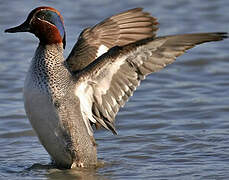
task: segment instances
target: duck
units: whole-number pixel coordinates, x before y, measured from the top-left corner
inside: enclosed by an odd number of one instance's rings
[[[119,110],[126,102],[147,75],[159,71],[175,61],[176,58],[195,46],[203,43],[215,41],[220,41],[227,38],[227,33],[223,32],[197,33],[161,36],[155,36],[159,28],[157,19],[141,8],[136,8],[128,10],[112,16],[106,19],[92,27],[88,27],[83,30],[68,57],[64,58],[63,52],[66,45],[66,35],[63,18],[60,12],[54,8],[43,6],[34,9],[30,12],[27,18],[21,25],[4,30],[8,33],[27,32],[34,34],[39,40],[39,44],[31,61],[30,66],[25,79],[23,93],[25,110],[28,118],[41,143],[47,151],[56,166],[60,168],[89,167],[96,166],[98,162],[96,143],[94,136],[94,131],[98,128],[104,128],[110,131],[114,134],[118,134],[115,127],[115,118]]]

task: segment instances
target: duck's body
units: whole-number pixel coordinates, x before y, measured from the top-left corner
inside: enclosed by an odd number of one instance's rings
[[[84,126],[82,117],[80,112],[79,99],[74,94],[74,90],[75,84],[74,79],[71,74],[65,66],[63,55],[63,47],[57,44],[47,45],[42,45],[40,44],[35,53],[35,55],[31,62],[29,70],[27,74],[24,86],[24,102],[27,115],[41,142],[54,160],[57,165],[61,167],[71,167],[74,161],[76,163],[76,158],[81,157],[80,159],[77,159],[77,166],[89,166],[88,162],[95,165],[97,161],[96,154],[96,148],[92,140],[93,137],[89,136]]]
[[[49,7],[40,7],[33,10],[25,22],[17,27],[5,31],[8,32],[32,32],[40,39],[40,43],[31,62],[29,70],[26,77],[24,88],[24,100],[26,112],[29,119],[41,142],[58,166],[68,168],[75,166],[83,167],[97,164],[96,146],[91,125],[95,124],[110,130],[115,134],[114,120],[119,108],[122,107],[145,76],[161,69],[174,61],[176,57],[184,53],[184,51],[198,44],[211,41],[219,41],[226,37],[224,33],[206,33],[181,35],[161,37],[156,38],[155,33],[157,29],[157,24],[156,19],[139,9],[135,9],[113,16],[92,28],[85,29],[66,61],[63,56],[63,52],[65,44],[65,35],[62,17],[58,11]]]
[[[67,90],[68,91],[69,87],[65,86],[61,81],[58,83],[54,84],[53,79],[57,79],[62,76],[67,80],[65,81],[70,81],[70,77],[68,71],[62,66],[64,60],[59,49],[56,45],[49,45],[47,46],[39,45],[31,62],[29,70],[27,74],[24,86],[24,102],[27,115],[34,129],[39,131],[38,135],[41,142],[54,159],[58,159],[56,157],[64,164],[67,162],[71,161],[71,157],[67,151],[66,144],[67,146],[67,139],[63,138],[62,129],[63,128],[62,121],[60,118],[57,106],[58,102],[62,100],[66,95]],[[69,83],[70,82],[66,82],[66,86]]]

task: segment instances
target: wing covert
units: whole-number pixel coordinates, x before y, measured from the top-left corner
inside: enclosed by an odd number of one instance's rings
[[[135,8],[116,15],[110,17],[106,19],[100,23],[91,28],[86,28],[80,35],[77,42],[73,48],[69,56],[66,60],[70,68],[73,72],[81,70],[93,61],[98,57],[106,52],[111,48],[115,46],[123,46],[130,43],[143,39],[151,37],[155,37],[158,26],[157,28],[158,23],[157,20],[148,13],[142,11],[142,8]]]

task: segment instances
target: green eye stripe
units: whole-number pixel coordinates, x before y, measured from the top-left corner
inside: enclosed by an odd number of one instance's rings
[[[39,12],[36,15],[36,17],[40,19],[48,22],[56,26],[58,29],[62,37],[63,38],[65,30],[64,32],[64,26],[59,15],[55,12],[48,10],[43,10]]]

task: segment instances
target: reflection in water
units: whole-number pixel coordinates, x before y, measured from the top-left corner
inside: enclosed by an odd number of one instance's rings
[[[97,180],[95,179],[105,180],[110,179],[97,173],[97,169],[99,168],[90,168],[92,169],[86,168],[83,169],[81,168],[65,169],[58,169],[54,166],[50,164],[45,165],[37,163],[35,164],[34,164],[30,167],[18,173],[22,176],[32,176],[36,177],[41,175],[39,174],[46,174],[47,179],[72,179],[91,180]]]

